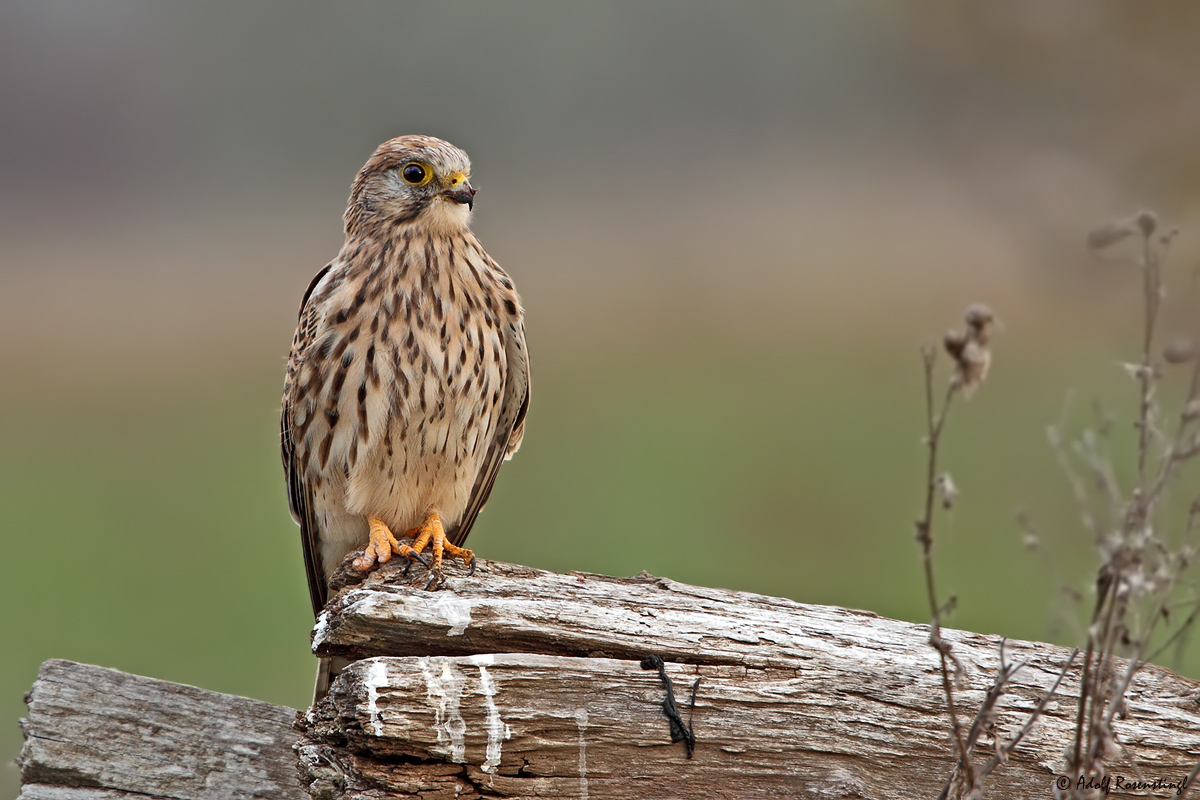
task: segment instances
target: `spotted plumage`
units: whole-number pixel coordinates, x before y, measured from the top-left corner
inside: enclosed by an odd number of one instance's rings
[[[367,547],[354,566],[364,570],[396,553],[415,556],[429,544],[433,567],[440,569],[443,531],[447,553],[464,557],[460,548],[487,499],[500,466],[520,446],[529,396],[529,373],[521,304],[510,278],[485,251],[468,226],[474,195],[467,156],[452,145],[432,137],[404,136],[381,144],[355,178],[345,217],[345,242],[338,256],[316,275],[304,296],[286,373],[281,423],[283,459],[292,514],[300,525],[313,609],[318,614],[327,599],[329,577],[348,552]],[[416,538],[411,547],[399,544],[405,533]]]

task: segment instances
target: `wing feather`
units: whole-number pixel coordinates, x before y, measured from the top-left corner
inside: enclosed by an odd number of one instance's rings
[[[313,488],[307,479],[305,466],[297,457],[292,425],[297,394],[301,390],[297,385],[300,362],[313,340],[316,327],[316,312],[309,302],[317,286],[330,270],[332,263],[319,271],[306,290],[300,306],[297,329],[290,354],[281,414],[281,454],[287,481],[288,500],[290,512],[301,529],[301,538],[310,596],[315,617],[323,608],[328,598],[328,587],[320,555],[320,532],[314,508]]]
[[[493,439],[489,444],[485,459],[474,483],[466,508],[460,521],[446,533],[451,544],[459,546],[465,541],[478,515],[488,500],[502,463],[513,455],[519,447],[524,434],[524,423],[528,408],[530,393],[529,363],[523,322],[518,319],[512,323],[510,340],[507,344],[507,365],[505,385],[499,412],[499,419]]]

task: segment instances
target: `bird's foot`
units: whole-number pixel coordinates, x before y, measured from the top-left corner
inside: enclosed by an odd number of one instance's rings
[[[468,576],[475,572],[476,560],[472,550],[454,545],[448,541],[437,509],[431,509],[423,523],[406,534],[414,535],[415,539],[412,546],[405,544],[399,545],[395,552],[408,557],[420,559],[429,568],[429,578],[424,588],[428,590],[441,584],[445,580],[441,568],[444,554],[449,554],[451,558],[459,558],[469,566]],[[421,555],[427,546],[432,556],[432,564],[426,561]]]
[[[399,554],[420,560],[428,569],[431,563],[419,553],[404,545],[400,544],[386,524],[380,520],[372,517],[369,521],[369,542],[363,553],[352,562],[353,568],[358,571],[365,572],[373,568],[376,563],[381,564],[387,563],[391,558],[393,554]],[[405,535],[415,535],[412,530]]]

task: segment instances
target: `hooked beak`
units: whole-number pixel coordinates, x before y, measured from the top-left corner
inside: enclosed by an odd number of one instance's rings
[[[473,198],[477,191],[472,187],[463,174],[460,172],[452,175],[449,187],[442,192],[443,196],[452,201],[461,204],[467,204],[469,209],[473,210]]]

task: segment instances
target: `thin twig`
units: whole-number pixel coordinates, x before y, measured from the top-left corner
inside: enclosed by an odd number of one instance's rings
[[[974,784],[974,775],[956,706],[949,662],[952,658],[949,645],[941,638],[941,609],[937,597],[932,557],[932,525],[937,489],[937,464],[939,443],[956,387],[954,381],[949,384],[939,412],[935,406],[934,393],[934,368],[937,350],[930,344],[922,350],[924,368],[927,430],[926,438],[927,454],[925,495],[922,518],[916,523],[917,537],[921,545],[927,598],[931,615],[930,644],[938,651],[942,684],[952,725],[952,731],[960,766],[969,785]]]
[[[1062,681],[1074,663],[1079,651],[1077,647],[1057,675],[1056,679],[1048,692],[1041,697],[1037,705],[1029,715],[1025,723],[1013,738],[1001,747],[997,747],[997,752],[983,766],[978,773],[978,780],[981,781],[997,767],[1004,762],[1017,746],[1030,731],[1037,720],[1043,713],[1050,700],[1054,697]]]
[[[1154,387],[1155,381],[1152,349],[1161,299],[1159,280],[1159,264],[1152,240],[1153,228],[1143,228],[1143,279],[1145,307],[1139,380],[1141,388],[1138,427],[1139,434],[1138,449],[1138,488],[1144,488],[1146,484],[1146,466],[1149,450],[1151,422],[1154,403]]]
[[[1071,446],[1095,479],[1096,491],[1108,495],[1111,511],[1111,530],[1099,540],[1103,562],[1096,580],[1096,600],[1087,634],[1073,744],[1068,759],[1075,778],[1096,773],[1103,761],[1122,749],[1113,734],[1112,724],[1124,708],[1126,694],[1140,668],[1182,637],[1200,615],[1200,601],[1196,602],[1187,619],[1147,656],[1150,641],[1161,621],[1166,619],[1180,577],[1192,557],[1189,540],[1194,525],[1190,514],[1177,553],[1169,549],[1159,533],[1165,490],[1184,462],[1200,454],[1191,426],[1200,417],[1192,404],[1200,390],[1200,362],[1193,365],[1186,398],[1170,439],[1158,429],[1160,373],[1154,351],[1163,299],[1162,266],[1173,233],[1162,237],[1159,249],[1153,235],[1158,224],[1154,215],[1143,211],[1112,231],[1140,231],[1143,305],[1140,358],[1130,369],[1138,384],[1136,475],[1128,493],[1121,491],[1111,451],[1100,447],[1090,430]],[[1084,523],[1091,530],[1090,501],[1065,454],[1057,434],[1050,439],[1078,503],[1085,504]],[[1132,650],[1121,674],[1114,673],[1118,653]],[[1173,357],[1169,346],[1163,357],[1172,364],[1185,360],[1187,351]]]
[[[1200,615],[1200,600],[1196,600],[1191,611],[1187,617],[1170,636],[1160,644],[1161,645],[1146,657],[1146,662],[1152,662],[1175,642],[1181,638],[1193,625],[1195,621]]]

